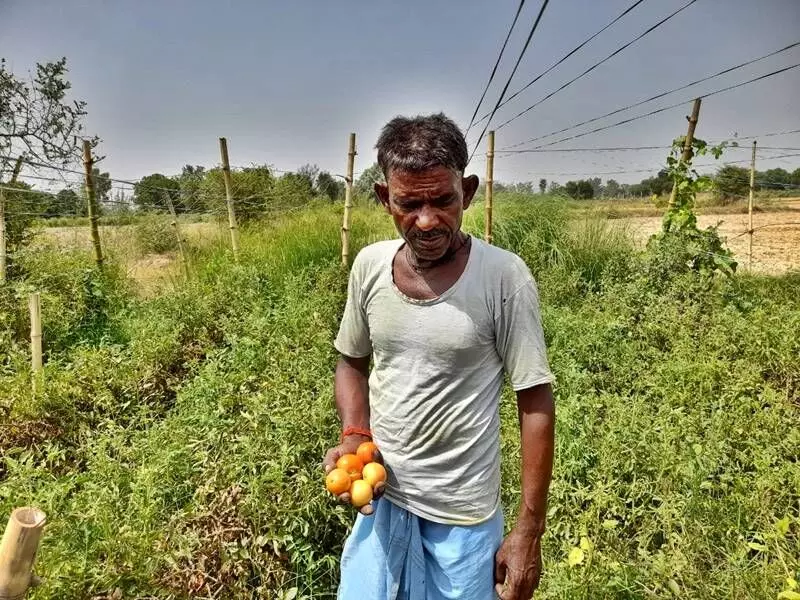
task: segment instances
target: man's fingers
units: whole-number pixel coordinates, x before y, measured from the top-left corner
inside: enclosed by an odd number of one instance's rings
[[[500,583],[496,583],[498,584],[495,584],[495,591],[498,597],[502,600],[506,600],[506,598],[504,590],[504,584]]]
[[[351,496],[349,492],[344,492],[338,496],[338,500],[342,503],[345,504],[349,504],[351,500]]]
[[[380,482],[375,485],[373,492],[373,498],[378,499],[376,498],[380,498],[383,494],[385,490],[386,486],[385,482]]]
[[[504,558],[498,553],[495,558],[494,580],[496,584],[500,584],[501,588],[506,579],[506,575],[507,569]]]
[[[362,514],[366,516],[370,516],[374,513],[374,509],[372,505],[370,504],[366,504],[359,509]]]
[[[323,463],[324,469],[326,474],[335,468],[336,461],[340,458],[341,454],[340,448],[336,447],[328,450],[324,459]]]

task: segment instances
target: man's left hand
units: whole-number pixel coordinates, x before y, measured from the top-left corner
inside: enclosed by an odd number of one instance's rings
[[[505,539],[495,557],[495,588],[500,600],[530,600],[539,583],[542,569],[541,546],[541,537],[537,535],[532,536],[514,528]]]

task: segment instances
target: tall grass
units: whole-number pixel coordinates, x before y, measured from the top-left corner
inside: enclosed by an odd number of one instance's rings
[[[328,205],[312,207],[242,229],[240,262],[234,262],[225,240],[193,248],[193,277],[145,300],[137,296],[119,269],[97,277],[88,254],[43,249],[27,257],[28,280],[5,287],[0,295],[0,386],[3,390],[0,417],[0,514],[27,502],[41,506],[50,516],[37,567],[46,584],[32,593],[34,599],[106,597],[118,588],[129,598],[277,598],[294,589],[301,598],[333,598],[341,545],[354,515],[325,494],[319,466],[324,449],[336,440],[337,426],[332,398],[333,338],[345,297],[346,273],[339,264],[341,213]],[[653,286],[623,230],[579,217],[557,201],[500,195],[496,203],[495,242],[522,254],[539,281],[551,363],[557,378],[558,441],[541,598],[773,598],[800,569],[800,428],[800,306],[797,276],[702,281],[690,273]],[[45,392],[32,400],[27,379],[23,299],[32,288],[43,289],[48,357]],[[504,461],[502,496],[510,525],[519,496],[519,439],[513,395],[506,389],[501,407]],[[389,218],[375,207],[358,207],[353,225],[354,247],[396,235]],[[479,203],[464,215],[467,231],[482,234],[483,207]],[[566,561],[571,550],[583,546],[584,559],[576,565]]]

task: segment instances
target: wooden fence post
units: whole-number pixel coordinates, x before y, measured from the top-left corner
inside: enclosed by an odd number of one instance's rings
[[[40,304],[40,293],[37,292],[30,295],[29,300],[30,324],[31,358],[32,388],[35,396],[41,389],[43,380],[42,341],[41,311]]]
[[[493,240],[492,228],[493,210],[493,167],[495,136],[495,131],[489,131],[487,141],[488,141],[487,154],[487,166],[485,188],[485,239],[487,243],[491,244]]]
[[[686,136],[684,142],[682,156],[681,160],[685,163],[692,159],[693,153],[692,143],[693,143],[695,129],[698,121],[702,98],[698,98],[694,100],[693,109],[690,117],[687,117],[689,123]],[[674,206],[677,192],[677,188],[674,183],[669,200],[669,207]]]
[[[22,507],[14,510],[10,517],[0,545],[0,599],[21,599],[34,582],[32,569],[39,543],[46,520],[46,514],[38,509],[31,507]]]
[[[172,217],[171,225],[175,233],[177,240],[179,252],[185,276],[188,281],[189,278],[189,270],[187,258],[184,248],[182,238],[177,220],[177,215],[170,194],[164,190],[163,196]]]
[[[748,210],[748,218],[749,222],[748,227],[749,240],[748,247],[748,270],[752,271],[753,243],[753,213],[754,191],[755,166],[757,141],[753,140],[750,176]]]
[[[352,207],[352,198],[354,160],[356,153],[356,133],[350,133],[346,175],[345,180],[345,196],[343,222],[341,232],[342,250],[341,255],[342,265],[346,267],[349,263],[350,224]]]
[[[220,136],[219,141],[222,165],[223,176],[226,193],[226,200],[229,226],[231,237],[232,248],[235,261],[239,261],[239,248],[238,227],[234,207],[229,158],[226,138]]]
[[[91,150],[91,145],[88,140],[84,140],[83,145],[83,151],[86,191],[87,192],[88,212],[90,222],[91,234],[94,250],[96,263],[99,269],[103,267],[103,259],[98,226],[98,215],[95,192],[94,182],[92,174],[93,160]]]

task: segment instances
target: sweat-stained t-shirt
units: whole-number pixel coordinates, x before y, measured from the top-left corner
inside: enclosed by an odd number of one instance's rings
[[[499,506],[500,478],[499,399],[505,370],[515,391],[552,382],[542,330],[536,285],[525,263],[517,255],[474,238],[464,272],[452,287],[433,300],[417,300],[406,296],[393,284],[392,263],[404,240],[381,241],[364,248],[356,257],[350,275],[346,306],[334,347],[348,357],[373,357],[373,365],[369,379],[370,426],[388,471],[386,499],[430,521],[465,525],[479,523],[492,517]]]

